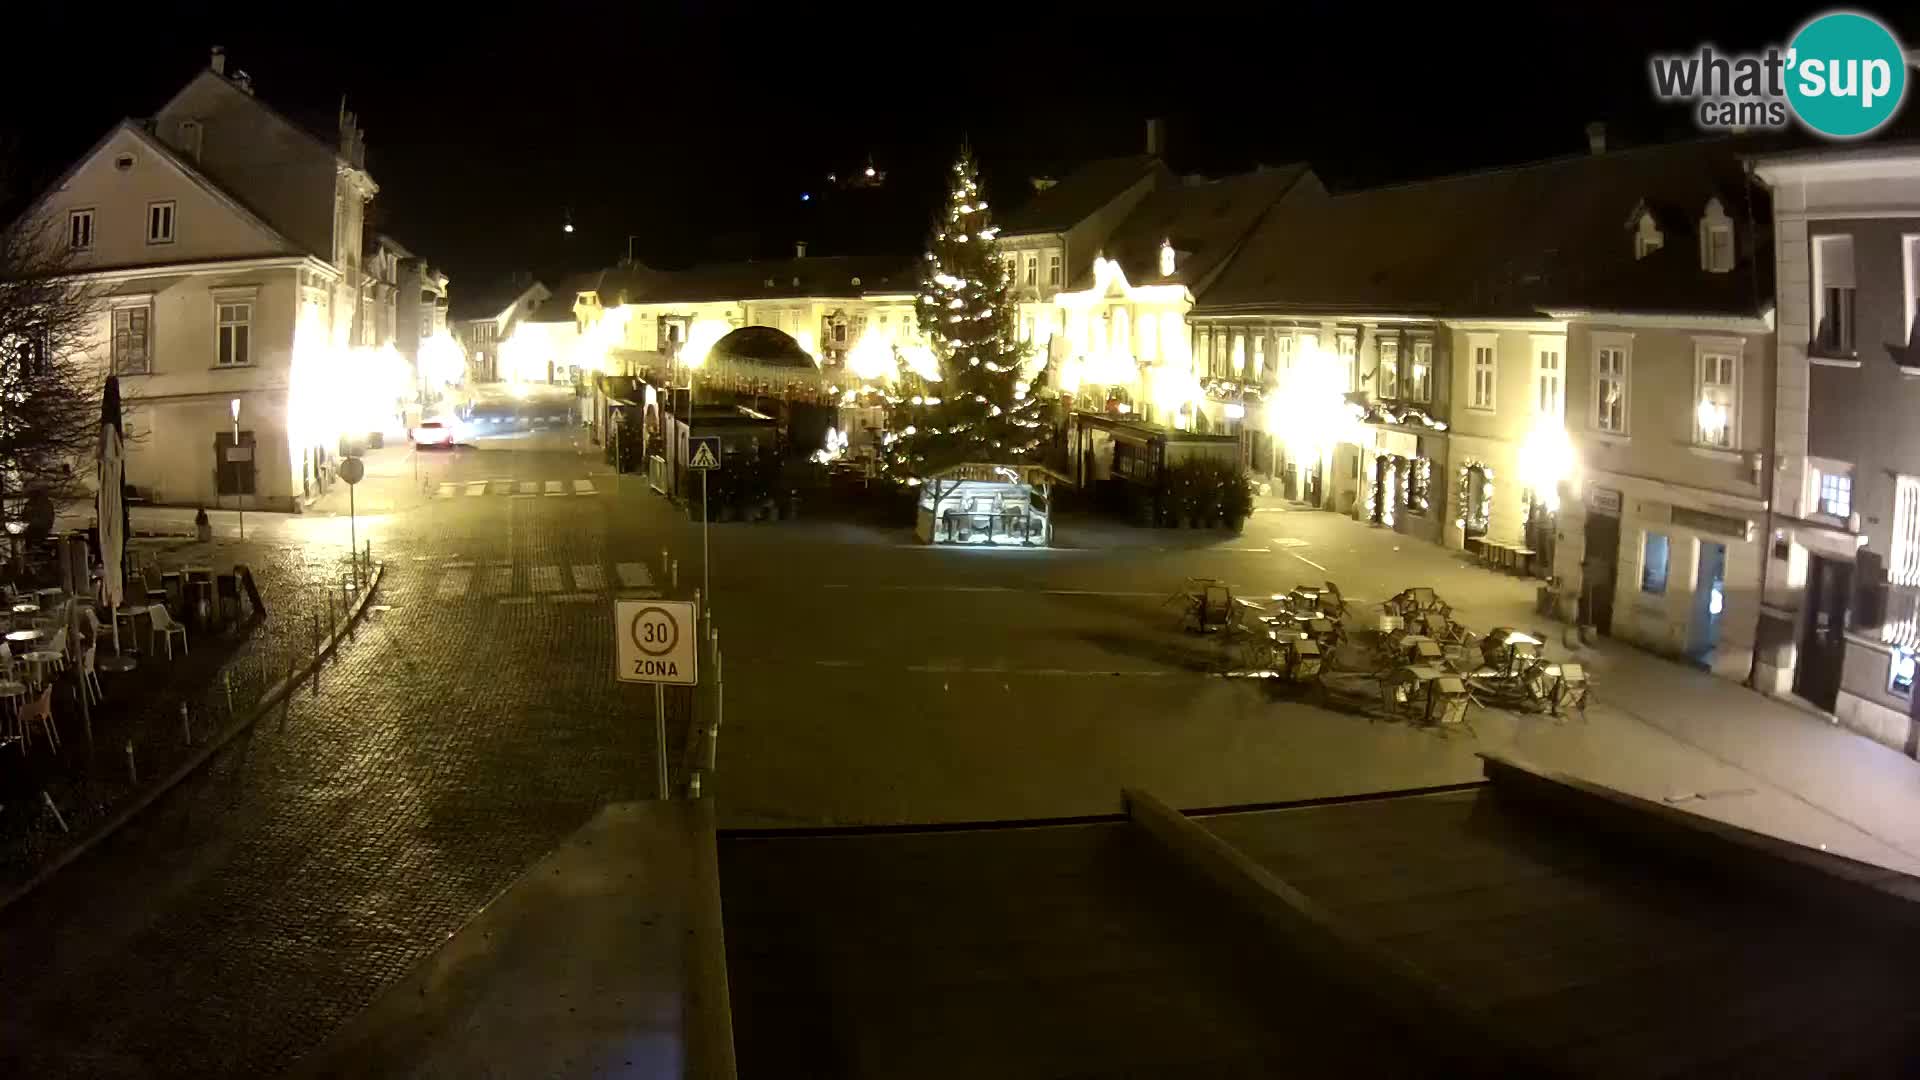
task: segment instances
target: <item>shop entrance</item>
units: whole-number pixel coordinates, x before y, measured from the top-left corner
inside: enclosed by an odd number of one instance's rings
[[[1810,559],[1806,593],[1807,615],[1800,643],[1794,689],[1796,694],[1822,709],[1832,710],[1836,703],[1845,649],[1844,635],[1853,568],[1850,563],[1812,555]]]
[[[1689,629],[1688,656],[1698,663],[1708,664],[1717,645],[1724,604],[1726,549],[1724,544],[1704,540],[1698,542],[1699,555]]]
[[[1583,622],[1593,626],[1601,633],[1610,635],[1611,620],[1617,579],[1620,538],[1620,521],[1617,517],[1590,512],[1587,519],[1585,533],[1585,548],[1582,565],[1583,594],[1581,598],[1581,615]]]

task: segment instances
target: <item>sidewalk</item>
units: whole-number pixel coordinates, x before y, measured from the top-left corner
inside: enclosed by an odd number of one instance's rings
[[[1248,528],[1248,543],[1273,542],[1288,533],[1312,535],[1305,557],[1322,562],[1354,603],[1356,617],[1378,613],[1372,606],[1406,585],[1430,585],[1456,609],[1456,617],[1478,633],[1502,625],[1543,632],[1549,656],[1582,661],[1593,675],[1593,703],[1585,720],[1475,713],[1473,721],[1486,748],[1510,751],[1535,764],[1722,821],[1913,873],[1920,873],[1920,763],[1801,708],[1608,638],[1580,647],[1565,624],[1534,613],[1534,581],[1488,571],[1456,552],[1325,513],[1261,515],[1273,529]]]

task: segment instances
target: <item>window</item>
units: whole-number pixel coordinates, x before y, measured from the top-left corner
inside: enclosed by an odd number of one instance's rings
[[[1356,365],[1357,349],[1357,336],[1351,332],[1336,333],[1336,354],[1340,361],[1342,376],[1341,382],[1349,393],[1356,388],[1357,369]]]
[[[1816,470],[1817,484],[1817,506],[1818,512],[1840,519],[1847,519],[1851,513],[1851,476],[1845,473]]]
[[[1701,252],[1702,268],[1708,272],[1725,273],[1733,269],[1735,250],[1733,224],[1726,214],[1719,200],[1715,197],[1708,200],[1701,222]]]
[[[1561,339],[1555,338],[1550,340],[1537,340],[1534,345],[1535,355],[1536,394],[1535,398],[1536,414],[1556,419],[1564,417],[1565,390]]]
[[[1471,408],[1488,411],[1495,410],[1497,375],[1497,363],[1496,338],[1492,335],[1476,335],[1469,340],[1472,354],[1471,381],[1469,404]]]
[[[1407,400],[1422,403],[1430,402],[1431,398],[1433,342],[1426,340],[1415,340],[1411,346],[1412,354],[1404,392]]]
[[[1824,356],[1850,358],[1854,352],[1854,313],[1855,281],[1852,237],[1847,235],[1816,236],[1813,241],[1813,289],[1814,329],[1813,352]]]
[[[1641,592],[1660,596],[1666,592],[1667,585],[1670,542],[1668,535],[1657,533],[1644,533],[1643,538],[1643,554],[1641,578]]]
[[[175,201],[162,201],[149,203],[147,213],[147,244],[161,244],[170,243],[174,241]]]
[[[1013,255],[1006,258],[1006,267],[1009,283],[1014,283],[1018,281],[1019,277],[1019,255]]]
[[[1245,331],[1237,329],[1232,332],[1232,341],[1230,359],[1232,375],[1237,379],[1244,373],[1246,365],[1246,350]]]
[[[1172,276],[1176,268],[1176,252],[1168,241],[1164,241],[1158,253],[1158,266],[1159,272],[1162,277]]]
[[[1063,285],[1063,263],[1062,256],[1058,254],[1048,254],[1048,284],[1057,287]]]
[[[1633,240],[1635,260],[1639,260],[1660,249],[1664,243],[1664,235],[1650,212],[1643,210],[1638,218]]]
[[[238,302],[234,303],[221,303],[217,304],[218,326],[218,351],[217,362],[220,367],[244,366],[250,363],[250,335],[251,303]]]
[[[69,247],[74,250],[90,250],[93,244],[94,226],[94,211],[90,209],[69,211]]]
[[[1911,347],[1920,343],[1920,235],[1905,235],[1902,242],[1903,249],[1905,321],[1902,327],[1905,337],[1901,343]],[[1909,354],[1906,362],[1909,366],[1920,363],[1920,357]]]
[[[1281,371],[1292,369],[1295,346],[1295,340],[1292,332],[1283,330],[1277,333],[1274,342],[1274,367],[1276,375]]]
[[[1920,478],[1902,475],[1896,478],[1893,538],[1888,566],[1888,577],[1893,583],[1905,586],[1920,586]]]
[[[1397,338],[1383,337],[1377,340],[1377,355],[1376,395],[1382,399],[1397,399],[1400,393],[1398,368],[1399,364],[1399,342]]]
[[[1627,345],[1622,341],[1610,341],[1597,344],[1594,366],[1595,429],[1602,432],[1625,435],[1628,429],[1628,375],[1629,357]]]
[[[1266,336],[1264,330],[1257,330],[1252,339],[1252,361],[1251,378],[1256,381],[1263,380],[1266,376]]]
[[[1889,692],[1901,696],[1911,697],[1916,671],[1916,658],[1913,652],[1905,648],[1894,648],[1890,658],[1889,683]]]
[[[1711,448],[1732,449],[1736,444],[1738,392],[1739,355],[1723,345],[1701,344],[1699,348],[1696,370],[1695,440],[1698,445]]]
[[[1037,286],[1038,264],[1038,255],[1027,255],[1026,260],[1026,272],[1025,283],[1029,286]]]
[[[114,371],[119,374],[144,374],[150,372],[150,329],[151,307],[142,305],[117,308],[112,311],[111,353]]]

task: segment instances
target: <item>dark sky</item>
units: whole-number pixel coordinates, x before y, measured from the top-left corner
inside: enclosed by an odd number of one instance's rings
[[[523,266],[549,272],[613,261],[632,243],[642,261],[668,267],[707,257],[783,253],[805,238],[814,253],[917,250],[955,148],[970,139],[997,205],[1016,203],[1032,174],[1059,173],[1081,158],[1139,151],[1147,115],[1165,117],[1169,158],[1177,171],[1216,173],[1305,158],[1337,189],[1580,151],[1585,121],[1606,120],[1615,141],[1650,141],[1693,133],[1685,110],[1655,106],[1644,74],[1649,50],[1687,50],[1708,39],[1728,49],[1781,41],[1820,7],[1758,4],[1593,4],[1590,12],[1430,4],[1427,11],[1353,3],[1260,6],[1160,5],[1157,20],[1090,3],[1036,16],[1044,5],[517,5],[494,17],[480,6],[371,4],[310,10],[312,25],[251,24],[239,15],[192,3],[166,17],[29,15],[0,74],[0,130],[14,182],[7,206],[53,177],[121,116],[147,116],[199,68],[216,42],[276,107],[330,124],[342,93],[367,128],[379,226],[450,272],[455,293]],[[889,180],[881,192],[836,192],[824,174],[862,168],[870,155]],[[1920,29],[1890,8],[1881,12],[1911,44]],[[970,20],[964,28],[925,25],[942,13]]]

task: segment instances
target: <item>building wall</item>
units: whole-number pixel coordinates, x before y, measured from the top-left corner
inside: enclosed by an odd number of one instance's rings
[[[1869,637],[1849,633],[1842,671],[1841,684],[1835,707],[1835,716],[1845,727],[1912,756],[1920,756],[1920,723],[1913,714],[1914,701],[1889,690],[1892,647]]]
[[[175,505],[214,505],[214,434],[231,430],[230,400],[241,399],[241,429],[255,432],[255,495],[244,503],[250,509],[295,510],[299,467],[288,440],[288,398],[300,270],[285,266],[220,274],[160,275],[120,283],[107,304],[151,303],[152,374],[122,376],[129,436],[127,479],[156,503]],[[236,368],[217,368],[216,291],[227,298],[243,294],[252,289],[253,316],[249,331],[251,364]],[[99,316],[99,343],[88,354],[104,375],[110,366],[109,309]]]
[[[119,130],[46,201],[45,215],[53,243],[66,244],[69,210],[92,209],[94,216],[92,249],[73,254],[73,267],[80,270],[191,262],[292,253],[292,248],[232,209],[226,201],[208,191],[130,131]],[[174,240],[169,243],[148,243],[147,217],[150,202],[174,201]],[[122,156],[132,156],[132,167],[122,171],[115,161]]]
[[[1446,350],[1453,358],[1448,376],[1450,401],[1448,513],[1444,521],[1447,547],[1464,547],[1464,532],[1456,522],[1465,512],[1458,499],[1459,469],[1478,461],[1494,471],[1487,535],[1496,540],[1516,543],[1523,537],[1527,509],[1519,457],[1521,445],[1535,423],[1534,337],[1558,332],[1561,324],[1544,321],[1538,324],[1446,324],[1442,331]],[[1492,410],[1474,407],[1474,344],[1484,336],[1493,340],[1496,351],[1495,393]]]
[[[1067,230],[1064,240],[1064,287],[1071,287],[1080,276],[1089,273],[1102,247],[1143,198],[1165,183],[1171,182],[1171,177],[1163,167],[1156,165],[1127,189]],[[1041,277],[1044,282],[1045,265],[1043,260]]]

